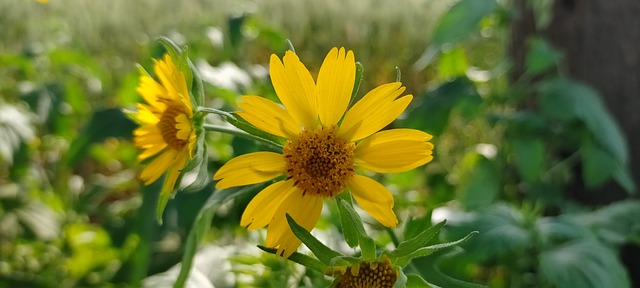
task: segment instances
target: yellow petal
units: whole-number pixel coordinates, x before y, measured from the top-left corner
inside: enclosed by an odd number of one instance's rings
[[[246,226],[248,230],[253,230],[261,228],[267,225],[273,218],[274,214],[284,199],[294,191],[293,180],[289,180],[285,181],[279,181],[265,188],[254,197],[247,206],[242,215],[240,225],[242,226]]]
[[[182,94],[179,95],[180,101],[182,104],[184,108],[184,110],[190,120],[193,116],[193,111],[190,97],[188,93],[188,91],[186,91],[184,95]]]
[[[245,112],[237,112],[238,115],[256,127],[264,131],[274,135],[290,139],[296,137],[301,131],[300,126],[295,124],[295,122],[288,112],[276,103],[263,97],[255,96],[241,96],[241,102],[237,103],[238,107]]]
[[[264,182],[282,174],[285,170],[285,161],[281,154],[270,152],[256,152],[236,157],[230,160],[217,171],[213,178],[215,180],[221,180],[216,184],[216,188],[222,189],[224,188],[240,186]]]
[[[284,64],[275,54],[271,55],[270,64],[270,74],[273,86],[281,102],[296,122],[297,126],[310,127],[315,128],[317,121],[316,86],[310,73],[304,65],[300,61],[296,54],[288,50],[283,58]]]
[[[143,136],[151,134],[161,134],[159,129],[158,129],[156,125],[144,125],[140,126],[133,131],[134,136]]]
[[[405,87],[401,87],[401,83],[396,82],[382,85],[368,92],[363,98],[353,105],[346,114],[338,133],[343,139],[347,139],[354,141],[364,138],[380,130],[395,120],[406,108],[413,98],[411,94],[398,98],[404,91]]]
[[[160,144],[165,142],[160,131],[156,125],[150,124],[146,124],[148,125],[143,125],[135,129],[133,133],[134,135],[134,145],[140,148],[145,148],[150,145]]]
[[[168,93],[164,87],[163,87],[153,79],[147,75],[140,76],[139,85],[136,90],[145,100],[148,103],[159,111],[163,111],[166,110],[166,106],[163,102],[159,101],[159,97]]]
[[[293,233],[290,228],[285,215],[289,214],[297,223],[308,231],[312,231],[320,216],[323,204],[323,198],[308,194],[304,195],[299,189],[294,188],[294,192],[290,193],[280,204],[273,216],[273,220],[269,224],[267,232],[266,246],[279,249],[276,254],[288,257],[297,249],[301,242]]]
[[[189,152],[189,159],[192,159],[194,150],[195,142],[196,144],[197,137],[196,133],[191,133],[189,137],[187,148]]]
[[[182,73],[174,63],[172,58],[166,53],[163,60],[159,60],[155,61],[154,70],[156,75],[160,80],[163,86],[167,89],[167,93],[163,96],[169,96],[170,99],[177,100],[181,97],[188,97],[188,93],[184,74]]]
[[[174,189],[178,178],[180,174],[180,170],[186,165],[188,155],[182,153],[175,161],[166,178],[161,191],[161,195],[166,195],[171,193]]]
[[[136,113],[136,119],[141,122],[147,124],[154,124],[158,123],[160,119],[159,118],[152,110],[157,110],[153,108],[152,108],[147,105],[138,103],[137,106],[138,110]]]
[[[345,48],[333,48],[326,57],[319,71],[317,82],[318,95],[317,98],[318,113],[322,123],[327,126],[337,124],[344,114],[350,101],[354,86],[356,70],[354,55],[352,51],[345,52]]]
[[[175,121],[176,121],[175,127],[178,131],[176,135],[178,139],[186,140],[190,135],[192,131],[192,126],[191,122],[187,117],[185,114],[180,114],[175,117]]]
[[[378,132],[364,139],[358,143],[354,152],[355,160],[355,164],[369,170],[380,173],[394,173],[407,171],[427,163],[432,160],[432,156],[433,144],[426,142],[433,137],[427,133],[413,129],[393,129],[384,131]]]
[[[381,184],[370,178],[360,175],[356,175],[347,183],[347,187],[354,197],[357,203],[374,218],[382,224],[391,228],[395,228],[398,223],[397,218],[393,210],[394,202],[393,197],[389,191]]]
[[[162,153],[152,160],[152,162],[148,164],[142,172],[140,178],[145,181],[145,185],[149,185],[161,177],[168,168],[171,167],[177,154],[176,151],[177,150],[169,149]]]
[[[156,144],[145,147],[143,152],[138,155],[138,160],[144,160],[157,154],[164,150],[167,146],[167,144],[163,142]]]

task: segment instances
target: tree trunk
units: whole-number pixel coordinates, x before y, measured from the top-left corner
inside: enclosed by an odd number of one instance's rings
[[[631,173],[636,185],[640,185],[640,132],[640,0],[555,0],[552,9],[553,18],[549,26],[542,31],[536,31],[534,15],[526,3],[541,0],[513,0],[520,13],[512,28],[510,52],[516,64],[514,77],[522,73],[527,50],[526,39],[533,34],[542,36],[558,49],[564,52],[563,67],[570,76],[588,84],[600,92],[603,100],[626,136],[629,149]],[[579,183],[568,190],[569,197],[594,206],[601,206],[630,196],[612,181],[596,191],[587,192]],[[640,285],[640,275],[638,275],[640,249],[635,245],[626,245],[621,249],[622,259],[626,265],[634,287]]]
[[[533,34],[541,35],[555,47],[565,53],[562,65],[571,77],[586,83],[599,91],[607,107],[621,128],[627,139],[629,150],[629,163],[635,184],[640,185],[640,122],[640,69],[640,0],[555,0],[552,9],[553,20],[544,31],[536,31],[533,13],[526,3],[540,0],[514,0],[515,4],[520,12],[520,18],[513,24],[510,51],[516,63],[516,73],[521,73],[527,49],[526,42],[527,37]],[[627,193],[613,183],[609,183],[594,193],[584,193],[584,191],[569,191],[578,199],[588,204],[601,205],[627,197]]]

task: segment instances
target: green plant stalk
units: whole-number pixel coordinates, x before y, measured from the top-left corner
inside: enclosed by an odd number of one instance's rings
[[[282,146],[279,144],[270,140],[254,135],[232,127],[216,125],[205,123],[202,127],[207,131],[212,131],[230,134],[231,135],[251,140],[257,141],[273,148],[282,149]]]
[[[577,161],[579,161],[579,158],[582,151],[582,149],[578,149],[578,150],[574,152],[570,155],[564,159],[556,163],[541,175],[542,180],[543,179],[547,179],[557,170],[564,166],[571,167],[575,165],[577,165]]]
[[[236,117],[231,114],[231,113],[224,111],[212,108],[202,106],[198,106],[200,107],[197,107],[195,112],[196,114],[201,113],[215,114],[218,115],[231,119],[236,120]]]

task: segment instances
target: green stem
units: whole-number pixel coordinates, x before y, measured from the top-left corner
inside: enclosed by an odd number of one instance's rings
[[[394,231],[390,228],[387,227],[386,229],[395,247],[398,247],[400,243],[398,238]]]
[[[254,140],[273,147],[273,148],[282,149],[282,145],[267,139],[251,134],[233,127],[216,125],[205,123],[202,127],[207,131],[212,131],[225,133],[251,140]]]
[[[223,116],[223,117],[231,119],[236,120],[236,117],[231,114],[231,113],[224,111],[212,108],[201,106],[200,106],[196,108],[196,113],[204,113],[215,114]]]
[[[571,167],[576,164],[579,159],[581,151],[581,149],[579,149],[566,158],[556,163],[541,175],[542,180],[543,179],[547,179],[552,176],[553,173],[557,170],[563,167]]]

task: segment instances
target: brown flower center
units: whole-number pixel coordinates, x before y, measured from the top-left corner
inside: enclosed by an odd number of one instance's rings
[[[164,140],[168,145],[170,147],[177,150],[181,150],[187,143],[186,139],[180,139],[177,135],[179,131],[176,126],[177,122],[176,117],[182,114],[186,114],[183,107],[174,103],[168,102],[167,104],[166,102],[167,108],[161,115],[160,120],[157,124],[157,126],[161,133]]]
[[[335,288],[389,288],[393,287],[397,279],[397,275],[389,261],[379,262],[363,263],[349,267],[348,266],[344,273],[337,276],[339,279]]]
[[[287,170],[290,178],[294,179],[294,184],[305,193],[310,193],[318,196],[331,197],[340,192],[344,189],[348,180],[355,174],[353,170],[354,162],[354,154],[355,144],[337,137],[336,126],[324,127],[318,130],[304,130],[300,133],[298,138],[290,141],[284,146],[284,154]]]

